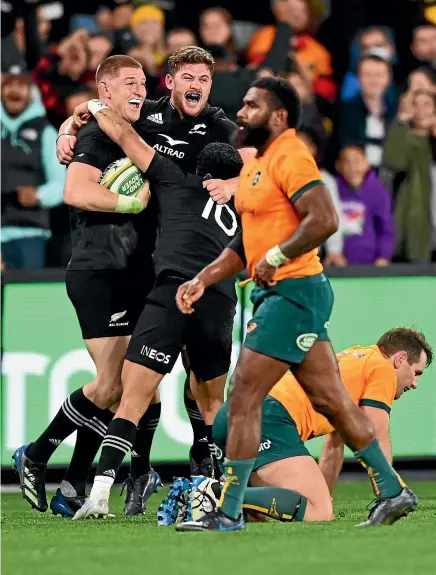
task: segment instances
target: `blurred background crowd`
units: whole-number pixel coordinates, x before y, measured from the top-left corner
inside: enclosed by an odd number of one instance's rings
[[[323,248],[324,263],[337,266],[369,264],[385,266],[393,262],[436,262],[436,0],[260,0],[256,3],[200,0],[162,0],[151,3],[145,0],[2,0],[1,44],[2,102],[1,129],[2,269],[63,267],[69,259],[69,210],[61,203],[66,168],[58,164],[55,148],[58,127],[78,104],[96,96],[94,74],[100,61],[111,54],[129,54],[142,62],[146,74],[148,97],[154,99],[167,95],[164,81],[168,56],[183,45],[200,45],[210,50],[216,61],[210,104],[221,107],[234,121],[247,88],[257,76],[279,74],[297,89],[303,104],[299,136],[306,143],[322,169],[323,178],[340,215],[340,228]]]

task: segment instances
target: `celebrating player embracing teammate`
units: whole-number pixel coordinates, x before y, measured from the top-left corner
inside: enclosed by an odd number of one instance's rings
[[[99,72],[112,65],[111,77],[98,83],[100,97],[107,101],[107,90],[118,82],[124,90],[131,89],[131,94],[126,96],[121,106],[130,114],[125,119],[130,122],[139,117],[134,126],[150,145],[167,155],[187,172],[195,173],[198,153],[210,142],[228,142],[237,127],[224,116],[220,109],[210,107],[207,103],[210,90],[213,60],[208,52],[196,47],[187,47],[172,55],[167,83],[172,92],[171,97],[154,102],[144,100],[145,92],[143,85],[140,94],[136,93],[129,75],[118,73],[124,67],[130,68],[124,56],[115,56],[107,59],[100,65]],[[64,418],[66,410],[62,409],[38,441],[44,445],[45,454],[34,454],[34,460],[24,457],[25,445],[16,452],[15,460],[20,472],[21,485],[25,496],[24,469],[28,467],[32,495],[27,498],[32,506],[44,512],[47,506],[44,483],[45,464],[60,442],[81,424],[68,478],[80,488],[80,493],[75,489],[64,494],[58,493],[62,505],[59,512],[69,516],[83,503],[83,497],[75,501],[76,494],[83,496],[87,474],[102,437],[94,438],[91,454],[89,434],[82,433],[91,414],[76,404],[76,409],[81,417],[76,416],[74,422]],[[146,500],[155,486],[156,477],[148,463],[152,437],[159,418],[160,403],[148,409],[139,425],[137,439],[132,452],[142,457],[132,457],[133,480],[128,483],[126,514],[143,513]],[[70,119],[61,127],[58,143],[58,158],[67,163],[75,157],[74,171],[81,163],[99,166],[101,172],[104,168],[99,150],[120,149],[101,132],[94,120],[79,132],[75,154],[76,132]],[[143,289],[138,285],[142,298],[141,308],[153,279],[152,270],[147,262],[154,245],[155,226],[138,220],[139,243],[130,273],[142,273],[148,283]],[[197,441],[207,435],[211,443],[211,429],[214,413],[209,414],[210,419],[205,427],[195,401],[184,395],[194,430],[193,467],[210,457],[208,443]],[[237,180],[210,179],[204,184],[212,199],[221,202],[227,201],[234,191]],[[95,249],[104,254],[103,227],[94,227],[94,232],[78,245],[90,260]],[[221,401],[225,378],[221,378],[220,387],[206,387],[191,374],[191,383],[201,387],[203,403],[207,407],[214,398]],[[99,296],[95,293],[86,313],[83,305],[83,322],[94,324],[92,312],[101,309]],[[130,334],[135,322],[124,317],[110,323],[130,324],[114,327],[123,329],[123,333]],[[118,197],[97,186],[107,202],[116,206]],[[126,290],[132,288],[132,282],[128,281],[128,286],[118,288],[119,298],[129,302]],[[153,217],[154,200],[143,214],[146,219]],[[108,319],[125,309],[119,299],[114,302],[122,306],[108,315]],[[103,435],[107,424],[113,416],[109,411],[104,426],[99,426],[99,432]],[[95,214],[94,219],[100,218],[103,223],[104,214]],[[99,209],[92,205],[83,205],[84,209]],[[78,398],[82,402],[83,391],[77,390]],[[74,496],[69,502],[74,505],[73,510],[68,504],[68,495]],[[109,384],[108,388],[113,394],[115,386]],[[86,286],[81,297],[87,299]],[[114,66],[117,62],[122,64],[116,70]],[[101,280],[99,290],[105,289]],[[216,400],[215,413],[220,405]],[[214,217],[214,212],[210,210],[210,217]],[[71,403],[72,396],[65,401]]]

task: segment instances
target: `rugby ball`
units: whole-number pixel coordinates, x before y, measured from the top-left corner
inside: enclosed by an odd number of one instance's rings
[[[110,191],[118,194],[132,197],[137,195],[148,183],[143,174],[133,162],[129,158],[125,157],[115,161],[106,168],[100,179],[99,183]]]
[[[218,504],[222,488],[220,482],[211,478],[205,478],[197,487],[192,490],[191,495],[191,512],[193,521],[198,521],[203,518],[205,514],[209,513],[215,510]]]

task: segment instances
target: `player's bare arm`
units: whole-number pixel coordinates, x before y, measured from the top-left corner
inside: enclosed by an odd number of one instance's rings
[[[68,169],[66,179],[64,191],[64,200],[66,204],[78,208],[89,211],[110,212],[124,212],[120,207],[120,196],[110,192],[98,183],[100,179],[102,172],[98,169],[90,165],[77,162],[72,164]],[[138,199],[136,211],[129,213],[137,213],[143,210],[147,206],[149,198],[149,187],[147,182],[137,197]]]
[[[293,205],[300,219],[300,224],[295,232],[289,239],[278,246],[277,254],[284,259],[276,265],[272,265],[271,258],[266,256],[257,264],[255,280],[259,286],[265,288],[274,285],[273,278],[277,266],[287,260],[291,260],[306,253],[318,247],[338,229],[338,217],[333,205],[329,194],[324,185],[318,184],[303,194]]]
[[[390,418],[388,413],[383,409],[367,406],[362,406],[361,408],[369,418],[374,426],[375,434],[379,442],[381,448],[387,460],[391,463],[393,459],[391,443],[389,433]]]
[[[319,461],[319,466],[327,484],[332,497],[335,485],[343,465],[344,453],[344,443],[338,432],[334,431],[326,436]]]
[[[71,116],[65,120],[59,129],[56,147],[57,158],[61,164],[68,164],[73,160],[77,134],[80,128],[74,121],[73,116]]]
[[[232,276],[245,269],[245,263],[237,252],[230,248],[226,248],[219,257],[201,271],[196,277],[180,286],[176,295],[176,302],[180,311],[185,314],[190,314],[194,312],[193,304],[200,299],[206,289],[212,285]]]

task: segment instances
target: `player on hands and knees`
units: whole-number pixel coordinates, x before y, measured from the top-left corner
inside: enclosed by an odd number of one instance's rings
[[[262,406],[262,436],[256,459],[243,500],[244,514],[260,513],[283,521],[328,521],[333,519],[332,497],[335,484],[343,463],[344,442],[324,416],[316,412],[307,396],[292,374],[287,373],[270,391]],[[380,337],[376,345],[364,347],[355,345],[337,355],[341,378],[352,399],[371,420],[380,446],[388,461],[392,463],[392,450],[389,435],[390,412],[394,402],[410,389],[416,389],[420,375],[432,363],[433,353],[423,334],[409,328],[394,328]],[[213,425],[213,435],[217,445],[225,453],[227,430],[227,416],[228,406],[226,402],[218,413]],[[318,466],[303,442],[325,435],[326,437]]]
[[[180,524],[178,530],[237,530],[245,527],[242,511],[244,494],[260,445],[262,404],[269,391],[290,368],[317,411],[324,415],[366,468],[377,488],[377,501],[369,520],[370,524],[391,523],[416,507],[417,497],[402,481],[384,455],[377,440],[370,420],[356,405],[341,382],[336,358],[326,333],[333,303],[333,294],[317,254],[318,248],[337,228],[337,216],[314,160],[295,133],[299,118],[300,103],[294,90],[281,79],[265,78],[253,83],[244,99],[244,104],[238,115],[241,126],[239,133],[240,142],[258,148],[258,156],[244,165],[235,199],[237,210],[241,216],[243,240],[226,249],[219,258],[178,290],[177,301],[180,311],[191,314],[207,287],[245,268],[244,253],[247,261],[249,274],[257,284],[251,296],[254,306],[254,314],[248,325],[246,338],[231,383],[229,399],[229,427],[224,467],[226,479],[218,509],[199,522]]]
[[[74,159],[68,169],[64,193],[65,202],[71,206],[71,222],[72,256],[67,268],[66,281],[67,292],[76,310],[85,344],[95,365],[97,374],[93,382],[75,391],[65,400],[56,416],[39,438],[28,446],[21,446],[14,455],[24,497],[39,511],[46,511],[47,505],[44,478],[45,466],[58,445],[74,431],[78,430],[75,452],[64,480],[51,505],[53,511],[71,517],[84,501],[87,475],[109,423],[114,415],[109,408],[121,397],[121,369],[131,333],[154,281],[151,255],[154,245],[155,216],[148,210],[137,216],[148,205],[149,193],[147,182],[134,198],[110,192],[99,183],[103,172],[114,162],[125,157],[124,152],[102,133],[95,121],[91,121],[79,134]],[[125,56],[116,56],[105,60],[96,71],[96,81],[102,101],[108,103],[128,122],[135,122],[139,117],[146,93],[145,78],[141,65],[133,59]],[[157,479],[153,471],[148,470],[143,480],[150,492],[154,490]],[[138,227],[145,230],[138,234]]]
[[[205,297],[193,316],[188,318],[177,310],[175,299],[177,288],[215,258],[230,241],[238,229],[238,220],[231,205],[216,205],[202,186],[204,178],[218,174],[226,178],[237,177],[242,167],[242,159],[237,150],[229,144],[211,142],[200,154],[197,161],[197,176],[184,172],[175,163],[159,154],[142,140],[132,127],[113,110],[92,101],[87,106],[94,113],[100,127],[146,175],[150,182],[158,210],[159,232],[153,257],[156,277],[156,282],[136,326],[128,348],[122,374],[123,395],[115,417],[108,427],[90,498],[76,514],[74,519],[107,515],[110,490],[125,454],[131,449],[136,435],[136,427],[164,375],[171,371],[181,351],[186,347],[190,370],[201,384],[219,391],[220,395],[209,410],[212,419],[223,400],[223,392],[231,357],[232,329],[236,306],[235,281],[231,277],[205,293]],[[173,493],[161,511],[163,522],[170,523],[173,519],[177,494]]]
[[[197,47],[187,46],[174,53],[169,60],[169,73],[166,78],[166,83],[172,95],[162,98],[156,102],[145,100],[140,111],[140,118],[133,126],[140,136],[152,147],[165,156],[170,158],[186,172],[195,173],[198,154],[211,142],[230,142],[238,127],[226,117],[221,109],[212,107],[207,102],[212,84],[213,58],[207,51]],[[208,405],[221,395],[220,389],[208,387],[195,379],[195,375],[191,373],[190,378],[194,395],[194,400],[189,395],[185,386],[185,403],[194,433],[194,440],[191,450],[191,467],[193,474],[204,473],[207,466],[211,469],[208,444],[211,440],[211,427],[212,421],[207,414]],[[76,139],[76,128],[70,117],[60,129],[57,150],[59,160],[65,163],[71,161]],[[219,203],[227,202],[236,189],[237,179],[208,179],[203,183],[213,199]],[[241,156],[246,157],[253,154],[253,149],[240,150]],[[87,104],[77,108],[77,113],[88,114]],[[133,451],[145,453],[137,444]],[[195,399],[205,402],[198,409]],[[206,425],[201,421],[202,413],[207,417]],[[132,458],[132,465],[137,464],[139,458]],[[137,442],[141,442],[141,434],[137,435]],[[129,496],[131,482],[127,486]],[[210,391],[212,398],[207,397]]]

